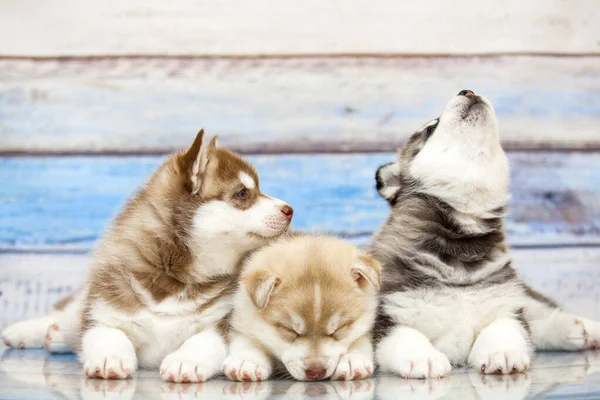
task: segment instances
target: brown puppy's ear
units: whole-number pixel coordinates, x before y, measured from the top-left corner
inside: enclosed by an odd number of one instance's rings
[[[356,260],[351,270],[353,278],[358,287],[364,290],[370,287],[372,287],[379,291],[380,286],[381,264],[371,257],[363,253],[359,253],[356,258]]]
[[[217,139],[216,135],[206,147],[203,142],[204,136],[204,130],[201,129],[193,143],[186,153],[181,156],[181,163],[182,171],[188,179],[188,185],[192,194],[197,194],[201,188],[202,177],[211,156],[216,148]]]
[[[243,283],[252,301],[258,309],[264,309],[268,303],[270,298],[274,291],[282,281],[279,278],[265,271],[259,271],[244,279]]]

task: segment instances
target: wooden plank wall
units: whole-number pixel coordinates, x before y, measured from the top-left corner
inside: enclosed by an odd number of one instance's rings
[[[3,287],[0,303],[7,313],[0,325],[13,319],[42,312],[57,295],[70,290],[83,276],[68,271],[85,270],[90,250],[112,216],[167,152],[187,145],[200,127],[221,137],[221,144],[248,155],[258,168],[264,190],[291,203],[296,209],[294,225],[299,229],[331,232],[364,245],[385,216],[388,208],[374,190],[373,175],[377,166],[393,159],[393,152],[418,126],[440,113],[448,99],[462,89],[469,88],[488,97],[495,105],[512,168],[511,211],[507,223],[509,238],[525,265],[522,273],[536,283],[535,259],[562,271],[570,265],[580,280],[563,289],[564,272],[541,284],[548,293],[581,305],[582,286],[600,258],[600,23],[600,6],[596,0],[475,1],[373,2],[270,1],[166,2],[155,0],[84,2],[73,0],[38,2],[27,0],[0,5],[0,138],[0,283]],[[40,273],[69,275],[70,280],[53,284]],[[592,296],[590,316],[596,315],[599,299]],[[16,293],[19,300],[7,299],[7,293]],[[11,273],[17,264],[21,275]]]

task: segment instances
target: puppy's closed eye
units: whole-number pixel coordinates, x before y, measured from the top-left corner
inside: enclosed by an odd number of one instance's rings
[[[328,335],[338,341],[344,338],[348,333],[350,329],[350,327],[352,323],[350,321],[341,325],[335,329],[335,331]]]
[[[297,331],[290,327],[282,324],[277,324],[276,327],[279,332],[285,340],[290,341],[292,341],[296,339],[301,336]]]

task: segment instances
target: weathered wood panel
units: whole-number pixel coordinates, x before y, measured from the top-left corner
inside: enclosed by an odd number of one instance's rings
[[[600,149],[600,58],[493,57],[489,58],[336,58],[243,60],[221,59],[127,59],[54,61],[0,60],[0,152],[163,152],[188,145],[191,136],[202,126],[211,133],[221,135],[223,145],[249,153],[280,152],[391,151],[419,126],[440,114],[449,98],[465,87],[472,89],[493,101],[499,117],[505,146],[511,149]]]
[[[89,249],[121,205],[161,161],[161,156],[127,157],[32,157],[0,158],[0,250],[47,249]],[[375,193],[373,176],[377,167],[393,159],[393,154],[351,154],[347,155],[303,155],[253,156],[249,158],[256,166],[261,176],[261,188],[264,192],[289,202],[296,210],[293,225],[296,229],[332,232],[364,244],[373,232],[384,220],[388,211],[388,205]],[[512,165],[512,201],[507,226],[510,242],[516,246],[542,245],[600,244],[600,153],[574,153],[521,152],[509,154]]]
[[[474,0],[401,2],[392,0],[373,2],[367,0],[335,1],[306,0],[301,2],[258,0],[250,2],[226,0],[212,1],[108,0],[82,3],[76,0],[57,0],[50,2],[21,0],[4,3],[0,17],[0,36],[7,39],[0,42],[0,54],[28,56],[131,54],[171,55],[176,54],[194,55],[331,54],[369,54],[390,53],[413,54],[536,53],[583,53],[598,52],[600,10],[596,0],[548,0],[510,1]]]
[[[41,315],[49,311],[52,305],[66,294],[77,288],[85,279],[91,260],[90,254],[0,254],[0,329],[15,320]],[[595,289],[600,286],[600,247],[585,248],[547,249],[514,249],[514,263],[524,280],[529,284],[556,300],[568,310],[577,314],[600,319],[600,291]]]

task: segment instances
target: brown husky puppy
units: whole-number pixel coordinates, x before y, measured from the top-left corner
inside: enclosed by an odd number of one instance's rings
[[[89,279],[84,288],[48,316],[11,325],[1,334],[8,346],[35,347],[45,344],[50,351],[68,351],[76,347],[88,378],[128,378],[138,367],[155,368],[161,365],[161,374],[165,380],[180,382],[202,382],[219,371],[226,354],[226,345],[219,325],[231,310],[234,285],[240,262],[244,255],[288,231],[293,211],[286,203],[261,193],[257,174],[253,167],[234,153],[217,147],[215,138],[204,146],[202,130],[189,150],[172,155],[161,165],[148,182],[127,204],[104,236],[95,253]]]

